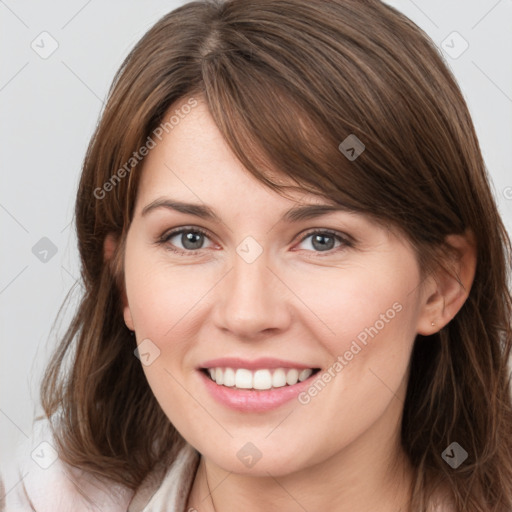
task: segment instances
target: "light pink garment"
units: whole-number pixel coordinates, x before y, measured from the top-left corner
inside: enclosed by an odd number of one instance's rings
[[[0,512],[7,512],[117,512],[185,512],[187,497],[195,475],[199,461],[199,454],[190,444],[185,444],[169,468],[156,470],[150,473],[135,492],[126,487],[113,482],[101,481],[89,474],[63,463],[59,458],[55,459],[52,450],[53,440],[47,420],[36,422],[32,437],[18,448],[15,462],[3,466],[0,481]],[[2,481],[5,489],[1,489]]]

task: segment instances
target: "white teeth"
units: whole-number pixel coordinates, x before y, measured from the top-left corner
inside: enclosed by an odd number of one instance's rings
[[[301,382],[305,380],[310,377],[312,373],[312,369],[305,369],[301,371],[299,375],[298,380]]]
[[[279,368],[274,371],[274,372],[272,376],[272,386],[275,387],[281,387],[285,386],[287,381],[286,374],[284,370],[284,369]]]
[[[265,369],[261,369],[253,371],[245,369],[222,368],[218,367],[208,369],[209,375],[217,384],[242,389],[268,390],[268,389],[294,385],[305,380],[313,374],[313,369],[292,369],[278,368],[273,370]]]
[[[252,388],[252,380],[253,380],[251,371],[246,369],[237,369],[235,376],[235,387],[243,389],[248,389]],[[222,378],[220,383],[218,379],[219,373],[220,371],[222,376],[222,369],[217,368],[216,373],[217,378],[216,380],[217,384],[222,384]]]
[[[233,369],[231,368],[225,368],[223,379],[224,381],[223,385],[226,386],[231,387],[235,386],[236,381],[235,377],[235,373]]]
[[[253,389],[264,390],[272,388],[272,378],[270,372],[267,370],[257,370],[253,376]]]
[[[295,369],[289,369],[286,376],[286,381],[288,385],[292,385],[296,383],[298,381],[299,371]]]

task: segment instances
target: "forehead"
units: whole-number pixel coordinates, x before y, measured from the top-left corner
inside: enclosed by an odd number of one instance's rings
[[[264,184],[247,171],[233,153],[219,131],[205,103],[198,98],[195,106],[189,109],[182,107],[188,103],[186,97],[170,107],[164,116],[161,126],[172,118],[174,123],[167,128],[145,158],[138,193],[138,211],[145,206],[139,203],[155,200],[168,194],[177,199],[198,202],[218,203],[223,206],[237,203],[249,207],[249,203],[263,208],[271,202],[273,206],[299,202],[310,204],[336,204],[322,196],[299,190],[286,189],[286,198],[279,194]],[[266,173],[272,181],[285,186],[297,185],[289,177],[275,170],[264,169]]]
[[[268,233],[279,224],[289,226],[304,221],[314,220],[330,213],[334,215],[331,219],[343,224],[347,222],[355,229],[373,234],[381,240],[392,238],[402,239],[403,234],[387,224],[360,211],[356,211],[320,194],[314,194],[306,190],[286,188],[284,192],[275,191],[252,175],[235,156],[216,125],[205,103],[198,99],[196,106],[185,113],[179,110],[184,101],[172,105],[165,114],[164,121],[175,115],[178,120],[162,137],[145,158],[135,206],[135,218],[140,219],[165,219],[170,212],[180,212],[218,224],[225,224],[231,230],[236,228],[249,232]],[[264,172],[273,182],[286,187],[297,186],[297,182],[278,170],[265,168]],[[147,214],[149,209],[159,212],[156,216]]]

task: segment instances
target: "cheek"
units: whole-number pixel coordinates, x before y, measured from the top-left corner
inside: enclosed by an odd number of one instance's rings
[[[315,314],[315,319],[308,324],[314,327],[313,337],[329,355],[327,364],[315,382],[299,397],[304,417],[315,418],[315,424],[320,425],[318,434],[337,440],[340,446],[349,443],[379,418],[390,406],[399,407],[403,406],[402,386],[406,375],[415,334],[415,322],[417,315],[417,294],[413,293],[415,280],[415,268],[411,267],[409,276],[399,275],[393,279],[386,274],[368,269],[340,271],[338,279],[329,282],[316,279],[317,292],[313,293],[303,284],[300,293],[310,298],[307,304]],[[308,435],[306,426],[301,435]]]
[[[177,339],[176,334],[190,322],[194,315],[194,311],[200,304],[209,291],[213,277],[211,272],[199,271],[192,265],[172,265],[165,261],[165,254],[152,257],[140,251],[134,250],[125,260],[127,295],[130,309],[138,335],[148,338],[162,341],[171,338]]]
[[[322,342],[331,356],[336,357],[350,350],[356,341],[362,348],[385,343],[390,351],[395,347],[403,348],[404,344],[409,344],[414,334],[417,295],[413,290],[418,277],[413,260],[409,262],[402,260],[402,269],[397,268],[397,261],[386,261],[378,264],[336,269],[319,269],[308,277],[290,276],[291,282],[299,283],[294,289],[298,297],[302,298],[307,307],[305,318],[309,317],[308,325],[314,328],[316,338]],[[351,351],[358,352],[357,346]],[[360,350],[361,355],[368,350]],[[352,358],[349,353],[346,358]]]
[[[416,322],[418,311],[418,295],[415,291],[415,285],[420,277],[413,259],[399,258],[402,265],[400,270],[397,260],[361,267],[344,268],[335,273],[330,268],[323,279],[321,273],[317,273],[313,282],[303,281],[298,292],[308,298],[307,305],[314,315],[308,314],[313,337],[328,355],[328,362],[316,386],[311,386],[301,398],[309,414],[321,423],[330,424],[340,437],[355,435],[359,429],[374,422],[396,396],[400,396],[403,382],[406,375],[416,331]],[[343,420],[333,422],[332,410],[338,410],[352,418],[358,418],[349,428]],[[325,407],[325,403],[333,404],[333,408]]]
[[[187,358],[190,347],[191,331],[195,316],[200,310],[198,302],[206,293],[210,287],[208,279],[198,279],[198,271],[192,266],[172,266],[163,261],[135,249],[125,258],[126,286],[128,301],[135,327],[138,344],[151,354],[150,363],[145,365],[141,357],[142,368],[152,392],[170,421],[179,429],[186,432],[193,418],[200,419],[200,411],[195,410],[195,403],[185,389],[182,370]]]

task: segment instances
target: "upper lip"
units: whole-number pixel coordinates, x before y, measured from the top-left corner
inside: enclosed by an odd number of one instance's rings
[[[207,368],[228,367],[233,368],[256,369],[289,368],[303,369],[318,368],[314,366],[281,359],[271,358],[265,357],[253,360],[248,360],[240,358],[236,358],[225,357],[206,361],[200,364],[199,368],[203,369]]]

